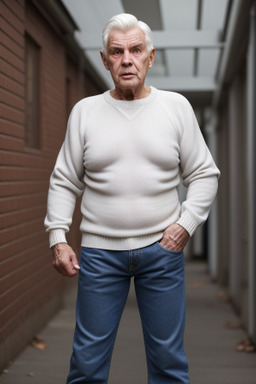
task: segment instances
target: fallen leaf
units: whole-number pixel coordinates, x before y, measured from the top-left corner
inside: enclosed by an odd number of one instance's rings
[[[237,352],[243,352],[245,350],[245,346],[243,345],[237,345],[235,349]]]
[[[256,347],[253,343],[249,338],[245,338],[247,339],[243,339],[238,342],[235,349],[239,352],[244,352],[251,353],[256,352]]]
[[[4,374],[8,374],[9,372],[9,370],[7,369],[5,369],[1,372]]]
[[[35,348],[39,350],[43,350],[47,348],[48,345],[47,344],[40,336],[36,335],[33,339],[31,343],[31,345]]]
[[[245,352],[249,353],[253,353],[256,352],[256,346],[252,344],[252,345],[245,347]]]
[[[248,338],[240,340],[237,344],[239,345],[243,345],[248,346],[252,344],[252,341]]]

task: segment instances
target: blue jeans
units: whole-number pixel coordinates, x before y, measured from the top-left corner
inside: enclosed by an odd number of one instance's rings
[[[82,248],[80,262],[77,304],[77,315],[70,369],[67,381],[68,384],[82,383],[107,384],[111,358],[118,327],[125,305],[129,290],[131,277],[134,277],[135,291],[143,328],[148,370],[148,384],[170,384],[189,384],[187,360],[184,349],[185,305],[184,270],[184,257],[183,252],[175,252],[165,249],[158,242],[144,248],[125,251],[117,251],[87,248]]]

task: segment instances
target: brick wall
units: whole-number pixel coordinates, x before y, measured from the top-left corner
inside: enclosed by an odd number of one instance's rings
[[[80,98],[102,91],[86,72],[86,67],[82,71],[75,59],[68,51],[64,41],[52,28],[30,1],[20,0],[2,0],[0,4],[2,33],[0,41],[1,47],[1,62],[0,85],[1,89],[0,136],[0,288],[1,301],[0,324],[1,359],[3,366],[27,343],[61,305],[61,292],[64,280],[51,268],[51,256],[48,246],[48,239],[43,226],[43,222],[46,211],[46,203],[49,177],[65,134],[67,115],[73,104]],[[40,48],[39,85],[39,149],[27,148],[25,144],[25,34],[29,34]],[[74,219],[74,227],[70,235],[71,244],[77,249],[79,245],[79,237],[77,228],[80,218],[78,211]]]

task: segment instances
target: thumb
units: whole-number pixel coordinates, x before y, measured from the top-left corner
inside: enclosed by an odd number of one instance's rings
[[[75,253],[72,257],[72,260],[71,261],[74,269],[80,270],[80,266],[77,259],[76,255]]]

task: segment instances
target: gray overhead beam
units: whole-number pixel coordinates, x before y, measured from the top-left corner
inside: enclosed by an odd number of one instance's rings
[[[153,31],[153,39],[154,45],[156,49],[179,49],[210,48],[220,48],[224,46],[224,43],[220,41],[219,31],[210,31],[194,30],[192,31]],[[84,49],[97,50],[101,49],[101,36],[98,34],[89,33],[91,34],[85,34],[82,36]]]
[[[174,49],[197,48],[220,48],[224,46],[224,43],[219,41],[219,33],[216,31],[204,31],[194,30],[192,31],[184,31],[180,32],[176,31],[154,31],[153,36],[154,46],[158,49],[166,49],[170,48]]]
[[[171,90],[179,92],[214,92],[216,89],[216,84],[214,78],[208,77],[186,77],[182,76],[178,77],[164,76],[152,76],[148,75],[146,80],[147,84],[152,85],[159,89],[167,90]]]
[[[201,30],[202,18],[203,0],[198,0],[197,19],[197,31]],[[194,50],[194,67],[193,72],[195,77],[196,76],[198,75],[199,65],[199,50],[200,49],[196,48]]]

